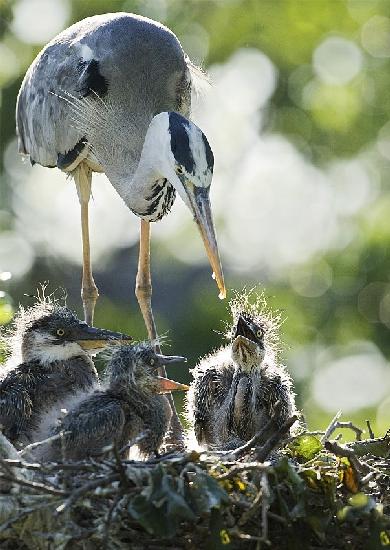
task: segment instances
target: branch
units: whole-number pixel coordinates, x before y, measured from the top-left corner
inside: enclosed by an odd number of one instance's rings
[[[263,462],[280,442],[284,435],[289,431],[292,426],[298,419],[298,415],[294,415],[288,419],[268,440],[261,448],[256,451],[256,459],[261,462]]]

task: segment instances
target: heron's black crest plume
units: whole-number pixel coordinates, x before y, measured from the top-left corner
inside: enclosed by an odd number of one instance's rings
[[[169,115],[169,130],[171,137],[171,149],[178,164],[184,166],[188,173],[194,174],[194,161],[189,144],[188,125],[187,119],[181,115],[175,112],[171,112]]]
[[[100,70],[99,63],[96,59],[93,59],[89,61],[80,61],[79,66],[81,70],[82,77],[83,87],[78,90],[82,97],[85,97],[90,94],[94,92],[102,97],[107,93],[108,89],[108,82],[106,78],[101,74]]]

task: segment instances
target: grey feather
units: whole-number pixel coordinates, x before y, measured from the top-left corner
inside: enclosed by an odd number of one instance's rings
[[[157,451],[161,444],[170,421],[171,411],[165,395],[157,395],[152,365],[157,359],[151,344],[145,343],[133,346],[123,346],[114,352],[107,366],[107,374],[108,378],[105,390],[97,390],[88,395],[84,395],[56,425],[52,426],[51,431],[43,436],[55,435],[64,432],[62,439],[50,442],[38,450],[38,457],[46,461],[59,460],[63,457],[67,459],[77,460],[92,456],[101,455],[106,447],[115,444],[119,451],[130,441],[143,434],[144,436],[138,444],[139,451],[145,456]]]
[[[63,155],[74,149],[75,145],[84,138],[97,149],[104,151],[112,137],[126,144],[131,143],[131,154],[129,160],[135,166],[139,159],[146,131],[153,116],[161,111],[176,110],[188,116],[190,108],[191,79],[188,59],[185,55],[178,40],[169,29],[149,19],[126,13],[96,15],[73,25],[54,38],[42,51],[28,70],[19,93],[17,104],[17,130],[20,153],[29,154],[32,160],[45,166],[56,166],[59,153]],[[111,125],[115,123],[115,128],[107,128],[104,124],[104,109],[111,109]],[[81,106],[88,106],[87,115],[83,114]],[[92,61],[96,78],[91,78]],[[98,127],[103,127],[99,136]],[[106,90],[102,84],[103,80],[106,84]]]
[[[297,413],[291,378],[285,367],[278,362],[275,350],[271,347],[262,348],[267,339],[266,329],[258,343],[245,341],[253,346],[247,349],[241,360],[233,351],[236,342],[237,334],[234,326],[230,332],[233,342],[201,360],[192,372],[194,380],[188,393],[187,410],[188,417],[193,427],[198,443],[210,449],[227,450],[236,448],[252,438],[257,433],[271,420],[271,425],[269,430],[263,434],[263,442],[292,415]],[[255,327],[266,327],[268,323],[257,316]],[[243,313],[247,319],[252,318]],[[280,403],[276,410],[276,402]]]

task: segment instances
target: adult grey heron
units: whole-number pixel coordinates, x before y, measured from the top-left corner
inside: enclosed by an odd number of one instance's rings
[[[136,280],[136,294],[151,340],[157,337],[151,306],[150,247],[150,223],[159,220],[170,211],[177,191],[190,210],[199,228],[221,295],[225,297],[225,287],[211,211],[209,193],[213,170],[213,154],[205,134],[187,118],[190,113],[193,66],[176,37],[168,28],[150,19],[127,13],[115,13],[90,17],[73,25],[54,38],[40,53],[27,71],[18,96],[16,112],[19,152],[30,156],[31,164],[37,163],[47,167],[57,167],[73,176],[81,207],[83,256],[82,295],[86,323],[92,324],[98,290],[93,278],[90,256],[88,216],[92,172],[104,172],[129,209],[141,218],[139,262]]]

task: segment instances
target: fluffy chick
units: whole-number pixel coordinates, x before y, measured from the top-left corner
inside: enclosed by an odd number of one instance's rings
[[[143,435],[137,445],[141,454],[147,456],[158,451],[170,421],[171,411],[168,400],[162,393],[180,389],[189,389],[186,386],[155,375],[155,371],[163,365],[185,360],[183,357],[162,355],[155,352],[151,344],[143,343],[131,346],[123,346],[114,351],[107,367],[107,378],[106,389],[98,390],[82,398],[52,430],[51,435],[63,433],[61,438],[50,442],[41,449],[39,459],[46,461],[57,461],[61,459],[80,460],[88,457],[101,455],[108,446],[115,444],[118,450],[123,449],[129,441]]]
[[[277,361],[276,335],[277,321],[268,314],[262,301],[253,306],[246,299],[234,301],[232,305],[233,323],[229,333],[231,343],[205,358],[192,370],[194,380],[188,393],[187,409],[188,417],[194,428],[195,436],[199,444],[208,449],[221,450],[235,449],[250,439],[272,420],[270,429],[264,433],[264,441],[292,415],[297,413],[291,379],[284,366]]]
[[[0,373],[0,423],[4,435],[17,446],[22,446],[31,442],[33,433],[37,428],[45,412],[56,403],[61,409],[61,402],[73,394],[93,388],[98,382],[98,376],[90,355],[97,352],[113,340],[129,341],[129,337],[119,333],[91,327],[77,318],[68,308],[46,299],[27,309],[21,308],[14,321],[14,329],[9,338],[15,356],[21,357],[21,363],[17,363]]]

